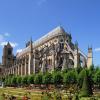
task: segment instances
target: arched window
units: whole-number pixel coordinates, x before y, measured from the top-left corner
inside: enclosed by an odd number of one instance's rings
[[[60,39],[60,48],[61,50],[64,49],[64,40],[62,39]]]

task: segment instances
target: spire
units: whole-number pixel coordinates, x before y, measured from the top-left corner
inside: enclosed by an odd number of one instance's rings
[[[32,36],[30,39],[30,44],[31,54],[33,51],[33,45]]]
[[[8,48],[12,48],[12,47],[9,41],[8,40],[7,46]]]
[[[76,40],[75,45],[75,49],[78,49],[78,42]]]

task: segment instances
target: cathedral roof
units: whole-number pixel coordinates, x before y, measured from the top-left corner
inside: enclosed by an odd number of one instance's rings
[[[64,35],[65,33],[64,29],[60,26],[58,26],[58,27],[54,29],[39,39],[34,42],[33,44],[33,48],[36,46],[40,45],[44,43],[50,39],[54,38],[55,37],[60,35]]]
[[[60,26],[57,27],[42,37],[34,42],[33,43],[33,48],[34,48],[40,45],[53,38],[57,36],[64,35],[66,34],[64,29]],[[29,47],[26,48],[21,51],[23,52],[18,53],[17,56],[19,56],[29,51]]]

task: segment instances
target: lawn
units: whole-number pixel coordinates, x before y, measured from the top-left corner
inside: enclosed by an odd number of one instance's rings
[[[34,89],[31,90],[27,90],[24,88],[0,88],[0,95],[4,94],[3,93],[7,95],[12,95],[18,98],[16,99],[18,100],[22,100],[22,98],[26,93],[29,98],[30,96],[30,100],[41,100],[42,95],[42,91],[44,90],[36,89],[32,90]],[[63,100],[68,100],[67,97],[68,97],[64,92],[62,96]],[[79,100],[93,100],[95,99],[86,98],[82,98]],[[97,96],[100,97],[100,93],[97,93]],[[4,100],[3,99],[1,95],[0,100]],[[50,93],[53,95],[53,94],[51,91]],[[100,100],[99,98],[95,100]],[[52,99],[51,98],[51,100],[52,100]],[[55,100],[56,100],[56,99],[55,98]]]

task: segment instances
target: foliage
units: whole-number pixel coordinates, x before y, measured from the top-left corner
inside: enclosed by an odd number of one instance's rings
[[[27,85],[28,83],[28,77],[27,76],[23,76],[22,79],[21,83],[23,84],[21,85]]]
[[[79,100],[79,98],[78,94],[75,94],[73,98],[73,100]]]
[[[11,84],[14,86],[16,86],[17,82],[17,76],[16,78],[15,76],[11,78]]]
[[[99,89],[100,87],[100,69],[95,73],[94,77],[94,81],[97,86],[98,84]]]
[[[47,85],[52,83],[52,75],[49,73],[45,73],[45,75],[43,77],[43,83]]]
[[[18,85],[20,86],[21,84],[22,77],[21,76],[17,76],[17,80],[16,80]]]
[[[36,75],[34,79],[34,83],[37,84],[42,84],[42,79],[43,75],[40,73],[36,74]]]
[[[53,74],[53,82],[55,85],[55,86],[63,83],[63,78],[60,72],[57,72]]]
[[[29,77],[28,75],[28,84],[34,84],[34,75],[30,75]]]
[[[77,83],[77,75],[76,71],[72,70],[73,71],[70,71],[64,75],[64,80],[63,80],[66,85],[69,84],[73,84]]]
[[[90,78],[87,73],[87,71],[85,71],[85,74],[83,82],[82,88],[80,92],[80,96],[83,97],[88,97],[92,95],[93,94],[91,84]]]
[[[78,81],[78,85],[81,89],[82,86],[85,74],[85,69],[81,70],[81,71],[78,76],[77,81]]]

